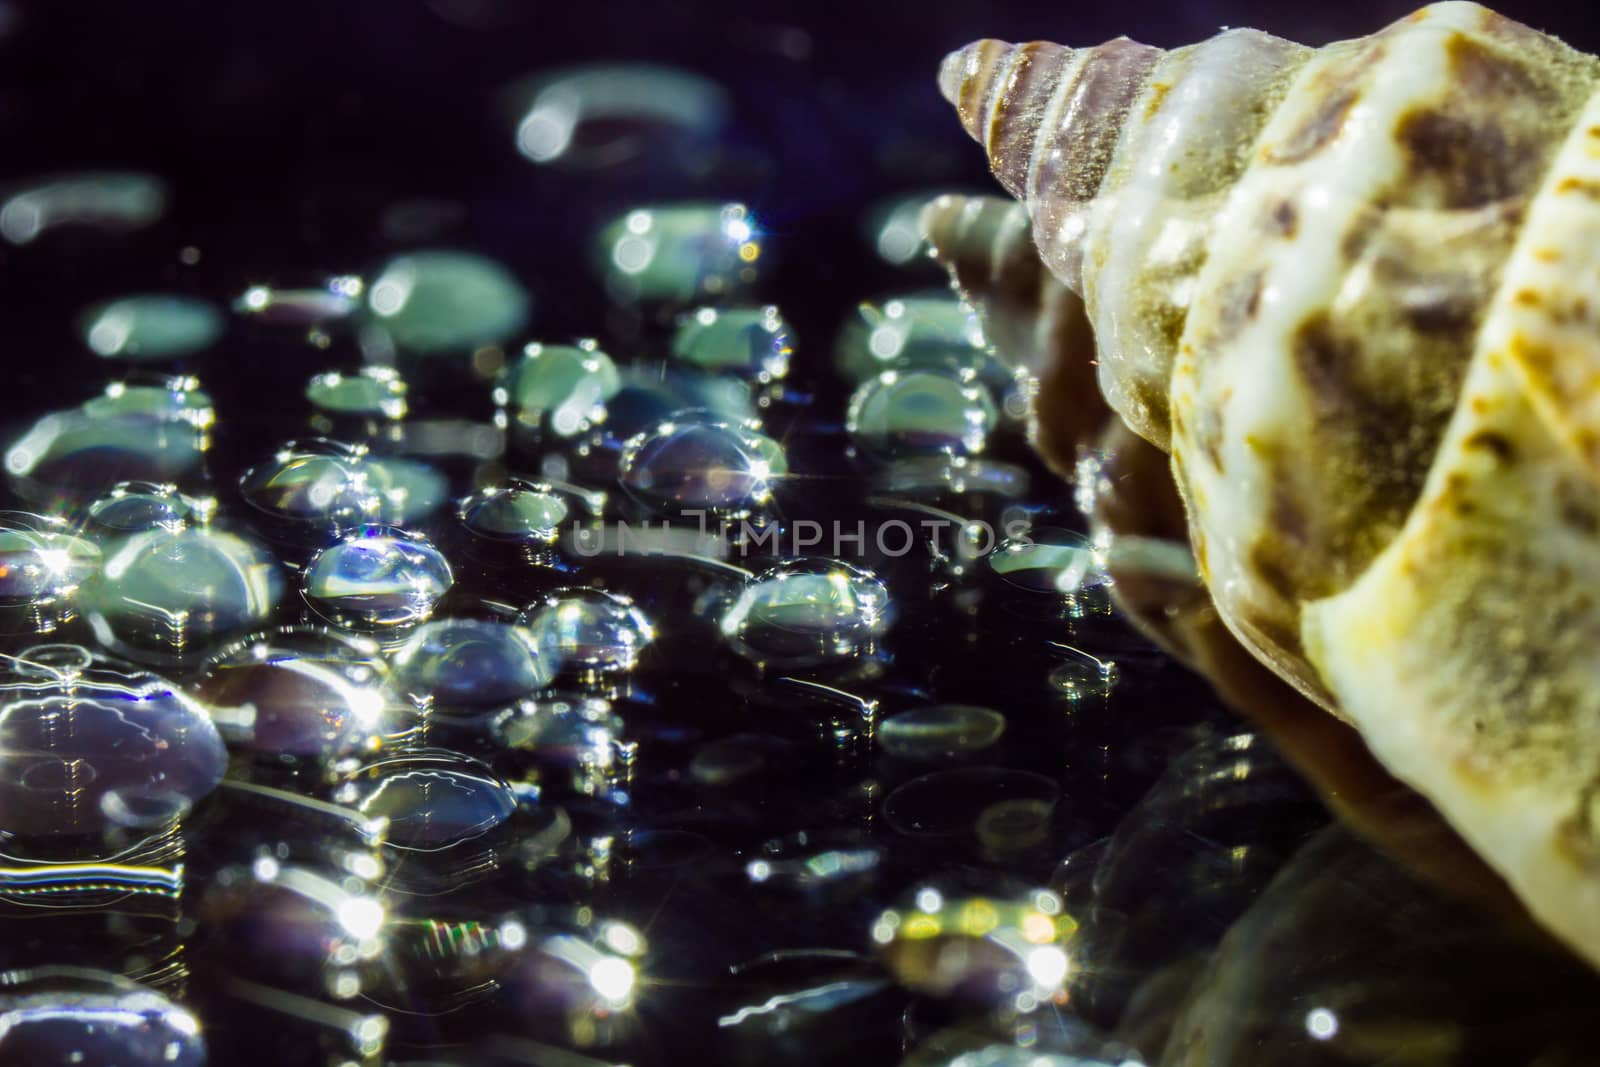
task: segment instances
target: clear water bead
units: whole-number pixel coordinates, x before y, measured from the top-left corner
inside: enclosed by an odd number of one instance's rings
[[[168,200],[163,182],[151,175],[135,172],[78,172],[33,182],[0,205],[0,235],[14,245],[25,245],[56,226],[75,225],[110,231],[124,231],[142,228],[162,218]]]
[[[474,719],[500,711],[548,686],[560,671],[552,647],[542,646],[526,627],[509,623],[469,619],[439,619],[423,624],[406,641],[394,656],[394,687],[427,714],[463,719]]]
[[[574,695],[545,697],[521,701],[496,716],[490,724],[491,734],[499,747],[530,757],[540,773],[540,788],[557,787],[578,796],[599,796],[608,793],[614,784],[618,750],[625,724],[604,699]]]
[[[861,386],[850,400],[846,426],[855,445],[876,456],[900,456],[912,454],[971,454],[983,451],[998,414],[987,390],[962,373],[935,370],[887,371]]]
[[[319,412],[331,415],[393,420],[403,418],[407,411],[407,384],[392,367],[367,366],[352,374],[331,371],[314,376],[306,386],[306,399]]]
[[[425,355],[466,350],[507,341],[524,327],[530,314],[530,299],[525,289],[503,266],[483,256],[456,250],[428,250],[409,253],[390,260],[373,282],[368,293],[368,306],[373,316],[399,348]]]
[[[384,503],[371,477],[372,470],[365,448],[316,438],[307,442],[291,442],[278,451],[272,459],[244,472],[239,483],[241,496],[249,504],[276,521],[320,531],[338,533],[382,521]]]
[[[725,92],[713,82],[692,72],[654,64],[614,63],[573,68],[544,75],[511,91],[513,96],[528,99],[516,130],[517,151],[534,163],[584,170],[608,169],[629,163],[647,153],[685,149],[710,140],[723,125],[728,108]]]
[[[101,564],[101,551],[94,543],[72,533],[66,523],[58,519],[21,512],[0,512],[0,610],[27,608],[53,613],[66,607],[65,603]]]
[[[387,820],[387,845],[405,851],[436,852],[488,833],[508,819],[517,807],[515,792],[484,763],[442,748],[404,751],[368,764],[351,773],[334,795],[339,802],[353,806],[368,818]]]
[[[493,540],[546,544],[554,543],[561,536],[563,525],[593,516],[604,508],[604,495],[558,487],[550,483],[513,478],[499,485],[489,487],[464,499],[457,508],[457,516],[460,522],[475,535]]]
[[[767,383],[787,377],[793,350],[791,334],[777,307],[769,305],[764,307],[700,308],[681,317],[672,343],[672,355],[680,364],[707,372],[729,374],[752,382]]]
[[[560,438],[570,438],[606,419],[606,403],[620,390],[620,376],[611,358],[592,341],[584,340],[572,345],[527,344],[520,358],[507,369],[495,393],[496,404],[512,419],[528,429],[546,431]]]
[[[0,1062],[35,1067],[78,1065],[93,1067],[204,1067],[208,1058],[198,1019],[160,994],[117,975],[68,967],[46,967],[0,975]]]
[[[726,422],[674,417],[629,440],[621,459],[618,482],[629,495],[655,512],[670,514],[702,513],[731,518],[757,513],[770,502],[775,481],[788,473],[782,446],[759,432]]]
[[[283,595],[283,579],[276,561],[257,543],[224,530],[202,527],[177,529],[158,528],[130,535],[107,547],[105,565],[83,591],[82,601],[98,641],[136,659],[183,657],[221,638],[262,624]]]
[[[634,667],[642,650],[654,639],[654,628],[641,610],[626,596],[591,588],[569,587],[553,591],[543,600],[525,609],[521,617],[540,649],[550,649],[563,670],[582,675],[604,675],[626,672]]]
[[[685,203],[638,208],[604,226],[599,237],[600,271],[610,294],[621,303],[636,301],[682,305],[709,298],[721,299],[735,296],[757,282],[761,259],[766,251],[757,222],[745,204]]]
[[[92,352],[105,359],[160,360],[179,357],[209,348],[222,336],[225,323],[222,313],[207,302],[189,297],[165,294],[143,294],[116,299],[90,309],[82,317],[81,328],[85,343]]]
[[[872,653],[890,625],[890,601],[887,586],[869,571],[833,559],[807,558],[784,561],[752,577],[720,621],[721,632],[739,654],[752,661],[782,666],[843,660]]]
[[[210,520],[216,509],[216,500],[208,498],[194,498],[179,492],[175,486],[144,482],[123,482],[89,505],[86,527],[97,532],[112,535],[135,533],[160,528],[175,530],[191,525],[202,525]]]
[[[355,629],[391,629],[409,626],[427,620],[454,581],[449,563],[425,536],[391,527],[372,527],[357,531],[320,551],[306,567],[301,590],[306,601],[318,615],[338,626]]]
[[[384,739],[404,732],[405,720],[392,706],[388,686],[389,670],[376,643],[313,627],[288,627],[252,635],[207,659],[191,690],[206,707],[228,745],[283,762],[328,762],[377,749]]]
[[[1002,736],[1006,727],[1006,717],[991,709],[972,705],[940,704],[904,711],[886,718],[879,726],[878,743],[889,755],[908,760],[947,760],[965,757],[993,746]]]
[[[130,829],[157,829],[183,815],[222,780],[227,758],[220,735],[203,708],[165,680],[147,673],[119,671],[77,645],[40,645],[5,658],[0,669],[0,806],[7,834],[23,840],[112,835]]]
[[[976,314],[970,306],[947,292],[927,295],[909,295],[861,305],[856,315],[845,322],[835,342],[835,363],[840,372],[849,380],[860,384],[888,370],[935,368],[975,372],[986,361],[985,342]]]

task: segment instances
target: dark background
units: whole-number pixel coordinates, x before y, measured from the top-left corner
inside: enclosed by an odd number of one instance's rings
[[[907,285],[874,258],[860,231],[863,206],[887,192],[938,185],[993,188],[976,147],[964,137],[934,84],[943,53],[980,35],[1089,44],[1123,33],[1165,47],[1199,40],[1225,25],[1253,25],[1312,44],[1368,32],[1411,10],[1406,0],[1354,0],[1299,9],[1263,0],[1197,3],[1133,0],[1114,4],[920,3],[770,5],[682,0],[652,3],[541,3],[519,0],[293,0],[133,3],[122,0],[0,0],[0,188],[33,175],[100,166],[149,170],[170,183],[170,211],[161,225],[117,241],[66,239],[0,251],[0,313],[11,417],[81,399],[103,376],[73,332],[75,314],[91,301],[136,290],[177,290],[227,302],[253,283],[308,284],[332,272],[368,271],[408,243],[471,247],[507,262],[536,293],[535,336],[606,334],[604,297],[582,266],[586,241],[604,217],[653,198],[691,195],[746,198],[771,233],[779,264],[763,295],[781,303],[801,338],[801,370],[857,300]],[[698,69],[729,88],[734,108],[724,164],[699,181],[657,173],[635,181],[556,175],[516,154],[505,86],[549,67],[606,59],[648,59]],[[349,357],[265,348],[236,328],[202,374],[235,429],[280,393],[292,405],[308,374]],[[1522,2],[1502,10],[1588,50],[1600,50],[1600,17],[1589,4]],[[417,197],[442,205],[442,224],[409,240],[383,234],[383,211]],[[194,266],[178,259],[189,245],[202,253]]]

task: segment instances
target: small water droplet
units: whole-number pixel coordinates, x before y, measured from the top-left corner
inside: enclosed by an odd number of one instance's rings
[[[958,455],[982,452],[996,421],[996,410],[987,390],[959,372],[936,370],[887,371],[863,384],[850,399],[846,426],[853,442],[867,453],[882,457],[933,453]]]
[[[561,669],[583,676],[612,675],[632,670],[644,648],[654,639],[654,628],[644,614],[628,597],[592,588],[568,587],[555,590],[540,602],[526,608],[520,617],[540,649],[551,649],[551,659],[561,664]]]

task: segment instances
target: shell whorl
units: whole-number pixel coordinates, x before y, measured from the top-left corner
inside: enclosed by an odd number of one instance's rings
[[[1600,228],[1600,60],[1469,2],[1436,3],[1370,36],[1311,49],[1245,30],[1158,55],[1108,107],[1071,114],[1096,133],[1068,130],[1065,104],[1098,56],[1130,54],[1123,41],[1085,51],[979,42],[947,58],[939,79],[1004,184],[1026,202],[1044,263],[1085,298],[1107,401],[1138,434],[1169,451],[1198,565],[1224,622],[1249,650],[1305,693],[1354,721],[1384,764],[1430,797],[1544,921],[1600,965],[1600,679],[1590,651],[1600,631],[1600,289],[1595,236]]]

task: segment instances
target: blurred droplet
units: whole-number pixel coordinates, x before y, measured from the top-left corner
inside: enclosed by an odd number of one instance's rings
[[[337,626],[358,630],[389,630],[407,627],[427,620],[454,581],[448,562],[424,535],[391,527],[370,527],[350,534],[319,552],[306,567],[301,588],[305,599],[317,614]]]
[[[527,757],[538,771],[541,795],[546,788],[583,797],[604,796],[616,785],[617,753],[625,724],[604,699],[580,696],[550,696],[521,701],[495,717],[489,728],[498,746]]]
[[[1021,800],[1038,804],[1036,822],[1048,823],[1061,790],[1054,781],[1036,773],[999,767],[973,767],[933,772],[904,783],[886,798],[882,809],[887,823],[899,832],[914,837],[978,837],[982,819],[994,806]]]
[[[118,482],[135,481],[191,485],[202,479],[204,454],[210,440],[204,430],[182,419],[78,410],[57,412],[41,417],[5,454],[7,472],[18,494],[33,504],[54,509],[86,505],[111,490]],[[122,398],[110,398],[112,406]]]
[[[81,329],[86,344],[91,351],[102,358],[132,360],[162,360],[184,356],[211,347],[221,336],[225,327],[222,314],[208,302],[189,297],[163,294],[148,294],[120,298],[94,307],[83,315]]]
[[[685,70],[650,64],[611,63],[574,68],[543,75],[511,90],[511,96],[527,100],[516,131],[516,145],[521,154],[534,163],[558,165],[577,170],[605,170],[629,164],[650,153],[680,153],[696,148],[706,152],[725,120],[728,107],[725,93],[710,80]]]
[[[889,627],[890,601],[887,586],[869,571],[832,559],[797,559],[784,561],[752,577],[741,594],[720,620],[720,630],[737,652],[754,662],[785,666],[844,661],[871,654]]]
[[[745,380],[764,384],[783,379],[788,374],[793,347],[790,332],[777,308],[771,305],[763,307],[701,308],[680,317],[672,347],[673,358],[683,364],[706,372],[729,374]]]
[[[306,532],[335,535],[382,521],[385,504],[373,482],[370,461],[365,448],[319,439],[304,442],[289,442],[267,461],[247,470],[239,479],[241,497],[272,522]]]
[[[393,368],[370,366],[350,375],[335,371],[322,373],[312,378],[306,388],[306,398],[317,411],[331,416],[395,420],[403,417],[407,410],[407,385]]]
[[[530,299],[524,287],[498,263],[472,253],[447,250],[428,250],[405,254],[392,259],[375,278],[368,292],[368,308],[398,348],[424,355],[467,351],[483,345],[503,343],[523,328],[530,314]]]
[[[835,342],[835,365],[844,378],[859,385],[887,370],[935,369],[976,372],[986,359],[983,335],[975,312],[968,304],[947,293],[928,295],[906,295],[861,305],[857,313],[844,323]]]
[[[915,454],[970,454],[983,451],[998,416],[988,391],[965,376],[950,370],[887,371],[862,385],[852,397],[847,415],[847,429],[857,447],[875,456],[899,456]]]
[[[93,532],[113,536],[162,528],[175,530],[191,525],[203,525],[210,521],[216,507],[216,500],[194,498],[178,492],[175,486],[135,481],[120,483],[91,504],[88,510],[86,528]]]
[[[593,341],[581,341],[574,345],[527,344],[521,357],[508,367],[495,393],[496,402],[506,415],[528,430],[544,433],[559,439],[572,438],[606,419],[606,403],[620,388],[619,372],[611,360]]]
[[[129,673],[115,669],[76,645],[46,645],[27,649],[0,662],[0,811],[4,811],[8,852],[31,839],[94,837],[131,829],[159,829],[185,813],[221,781],[227,762],[222,740],[203,708],[163,679],[143,672]]]
[[[319,328],[347,318],[359,309],[364,284],[360,278],[353,276],[341,276],[329,280],[325,286],[318,288],[282,288],[266,285],[253,285],[234,301],[232,307],[237,314],[268,324],[307,329]]]
[[[10,197],[0,207],[0,235],[14,245],[25,245],[55,226],[70,225],[87,227],[116,232],[141,228],[157,221],[165,211],[167,196],[161,181],[149,175],[133,172],[82,172],[36,181]]]
[[[311,627],[288,627],[254,635],[215,654],[200,670],[192,692],[207,707],[228,745],[290,764],[305,760],[321,763],[375,750],[384,738],[405,729],[403,719],[392,712],[387,684],[390,671],[374,643]]]
[[[940,704],[907,710],[888,717],[879,725],[878,744],[891,756],[912,760],[945,760],[962,758],[992,746],[1001,738],[1006,726],[1005,717],[992,709],[970,705]]]
[[[689,203],[664,205],[635,209],[604,227],[599,236],[599,271],[609,293],[620,303],[644,302],[683,306],[702,299],[731,299],[756,284],[764,257],[770,259],[765,236],[749,209],[742,204]]]

